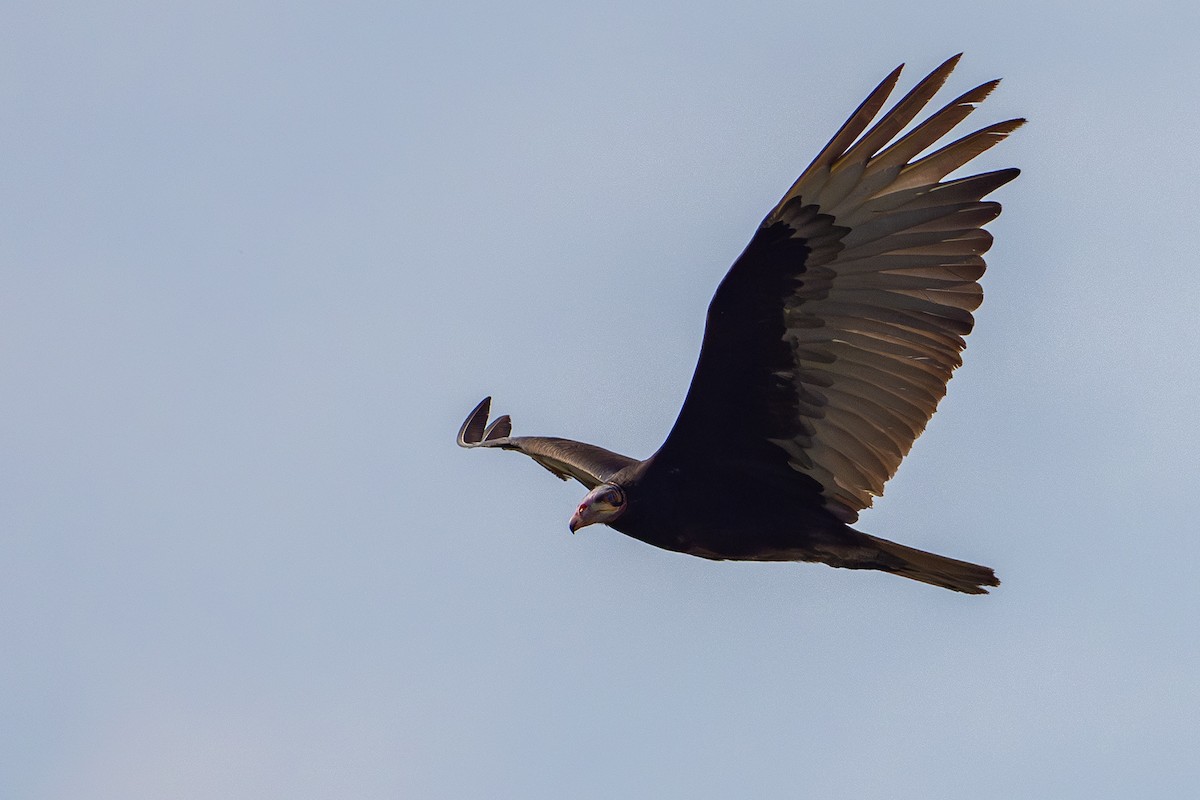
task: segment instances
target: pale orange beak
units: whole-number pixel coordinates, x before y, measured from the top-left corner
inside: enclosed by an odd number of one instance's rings
[[[568,526],[572,534],[576,533],[580,529],[597,521],[594,517],[588,504],[586,502],[580,504],[570,519]]]

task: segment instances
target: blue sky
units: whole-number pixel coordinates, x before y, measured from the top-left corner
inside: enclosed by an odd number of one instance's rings
[[[1200,283],[1195,250],[1200,10],[1190,3],[850,3],[836,4],[329,4],[10,3],[0,26],[0,205],[0,437],[5,454],[0,503],[0,796],[16,798],[771,797],[1175,797],[1200,782],[1200,647],[1195,510]],[[665,437],[688,385],[711,292],[760,219],[868,90],[897,63],[908,62],[904,87],[957,51],[967,51],[946,95],[1000,75],[1006,82],[972,119],[1030,118],[1030,125],[980,160],[983,167],[1021,166],[1025,174],[1003,190],[979,322],[946,401],[861,528],[898,541],[994,566],[1005,584],[990,597],[967,597],[884,576],[793,564],[720,564],[659,551],[600,527],[569,536],[565,522],[584,491],[515,456],[455,449],[456,426],[485,393],[522,433],[570,436],[643,458]]]

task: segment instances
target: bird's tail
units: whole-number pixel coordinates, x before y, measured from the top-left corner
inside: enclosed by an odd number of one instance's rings
[[[882,555],[881,562],[876,568],[918,581],[969,594],[987,594],[987,587],[996,587],[1001,583],[991,568],[930,553],[876,537],[864,534]]]

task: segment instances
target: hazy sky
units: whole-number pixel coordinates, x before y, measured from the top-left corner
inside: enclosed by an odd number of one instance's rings
[[[260,4],[10,2],[0,14],[0,381],[0,796],[7,798],[950,798],[1180,798],[1200,784],[1200,548],[1193,497],[1200,477],[1200,262],[1193,239],[1200,216],[1200,7],[1195,2],[747,3]],[[862,529],[995,568],[1005,584],[989,597],[969,597],[887,576],[807,565],[715,563],[656,550],[600,526],[571,537],[565,523],[583,493],[516,455],[455,449],[460,420],[487,393],[520,433],[570,436],[643,458],[662,442],[688,386],[710,294],[759,221],[866,92],[898,62],[909,62],[901,89],[958,50],[967,52],[945,98],[999,75],[1006,82],[971,120],[1028,116],[1031,124],[980,160],[982,168],[1021,166],[1023,177],[1004,189],[977,328],[946,401]]]

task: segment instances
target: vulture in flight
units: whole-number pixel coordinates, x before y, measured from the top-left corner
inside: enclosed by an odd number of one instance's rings
[[[936,409],[971,331],[992,236],[982,228],[1000,214],[1000,204],[982,199],[1020,174],[1014,167],[947,180],[947,176],[1008,136],[1024,122],[1023,118],[994,123],[923,155],[965,119],[999,82],[983,83],[912,125],[956,66],[957,55],[934,70],[873,124],[902,72],[899,66],[873,90],[762,222],[710,301],[698,364],[677,421],[657,453],[641,461],[589,444],[561,438],[513,436],[508,415],[488,424],[490,397],[470,412],[458,435],[459,446],[521,451],[562,479],[574,478],[590,490],[569,520],[570,531],[599,522],[653,546],[712,559],[821,562],[835,567],[879,570],[959,592],[981,594],[1000,583],[991,568],[915,549],[856,530],[851,524],[880,494]]]

